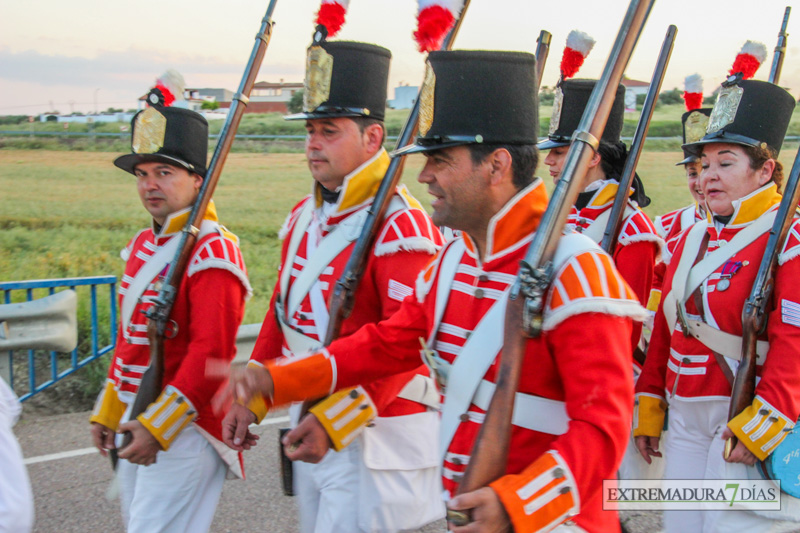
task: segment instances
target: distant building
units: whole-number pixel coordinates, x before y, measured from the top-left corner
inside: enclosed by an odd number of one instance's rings
[[[43,114],[39,116],[39,122],[55,121],[59,123],[90,123],[113,122],[130,122],[135,113],[123,112],[118,113],[79,114],[67,115],[63,115]]]
[[[387,104],[390,108],[397,109],[411,109],[415,103],[419,90],[418,86],[411,86],[402,84],[394,89],[395,95],[395,99],[388,100]]]
[[[255,83],[251,92],[250,101],[244,111],[248,113],[264,113],[275,112],[284,114],[288,113],[288,103],[295,93],[302,90],[305,85],[301,82],[286,82],[282,79],[277,83],[263,81]],[[221,108],[230,108],[230,100],[226,102],[219,101]]]
[[[624,99],[626,112],[632,112],[637,110],[636,103],[637,96],[641,94],[647,94],[650,84],[647,82],[637,80],[633,80],[623,76],[621,83],[625,88],[625,97]]]

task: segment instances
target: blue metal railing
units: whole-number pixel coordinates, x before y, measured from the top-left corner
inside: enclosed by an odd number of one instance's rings
[[[12,291],[25,291],[27,301],[34,300],[34,289],[46,289],[48,294],[54,294],[57,288],[68,288],[73,290],[77,287],[88,286],[90,294],[91,313],[90,349],[88,354],[79,354],[79,347],[69,353],[69,363],[66,369],[59,371],[59,357],[57,352],[50,352],[49,363],[49,379],[42,383],[37,383],[35,350],[28,350],[28,392],[21,396],[19,400],[24,401],[114,349],[116,345],[117,308],[116,289],[117,278],[113,276],[100,276],[96,277],[71,278],[12,282],[0,282],[0,289],[3,293],[4,304],[12,303]],[[98,287],[108,285],[109,311],[109,318],[107,323],[109,344],[100,347],[100,319],[98,315]],[[10,363],[10,387],[14,387],[13,357],[15,352],[11,351],[9,355]]]

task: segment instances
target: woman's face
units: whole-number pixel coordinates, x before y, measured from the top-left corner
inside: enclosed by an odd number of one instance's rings
[[[687,180],[688,188],[692,197],[698,205],[703,206],[705,205],[705,199],[700,186],[700,176],[702,169],[700,161],[695,161],[684,164]]]
[[[725,216],[733,214],[733,202],[748,195],[767,183],[771,178],[775,163],[771,158],[760,169],[754,170],[750,167],[750,160],[742,147],[734,144],[718,143],[711,143],[703,146],[701,157],[701,163],[700,188],[705,198],[706,204],[713,214]]]

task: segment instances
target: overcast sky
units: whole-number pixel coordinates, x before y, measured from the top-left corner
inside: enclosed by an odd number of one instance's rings
[[[236,91],[268,0],[172,0],[157,2],[134,2],[127,0],[29,0],[25,2],[4,2],[0,24],[0,114],[34,114],[54,108],[64,113],[113,107],[135,108],[137,98],[152,86],[156,77],[170,67],[180,71],[189,87],[222,87]],[[709,94],[723,80],[743,42],[749,39],[763,42],[770,53],[755,78],[767,79],[784,9],[791,0],[657,0],[627,71],[628,77],[648,81],[669,24],[678,25],[678,34],[663,88],[682,87],[686,75],[698,72],[705,78],[704,93]],[[576,28],[591,34],[598,42],[578,77],[599,77],[628,5],[628,0],[560,0],[544,2],[525,0],[472,0],[455,48],[535,51],[537,35],[542,28],[553,33],[553,42],[542,85],[553,85],[557,78],[558,65],[567,33]],[[412,0],[351,0],[346,22],[337,38],[378,43],[393,51],[390,90],[401,82],[418,85],[423,73],[424,57],[416,51],[411,33],[415,28],[416,2]],[[274,15],[276,26],[258,81],[302,81],[305,52],[313,31],[313,20],[320,0],[279,0]],[[800,29],[800,10],[796,10],[789,22],[789,45],[780,84],[800,97]]]

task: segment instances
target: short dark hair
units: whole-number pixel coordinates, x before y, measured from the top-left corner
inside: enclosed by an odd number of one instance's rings
[[[518,190],[522,190],[533,182],[534,174],[538,164],[538,150],[536,146],[532,144],[526,144],[522,145],[514,144],[477,143],[467,145],[470,152],[472,161],[474,165],[480,164],[492,153],[498,149],[505,149],[510,153],[512,160],[512,170],[513,176],[512,183]]]
[[[749,165],[752,170],[760,170],[768,159],[772,159],[776,162],[770,181],[775,182],[780,190],[783,180],[783,166],[778,160],[775,150],[765,145],[756,147],[745,145],[740,145],[749,159]]]
[[[376,124],[380,126],[383,132],[382,145],[386,140],[386,128],[383,120],[371,117],[357,116],[359,117],[349,117],[354,121],[358,127],[360,132],[363,134],[366,129],[371,125]]]

